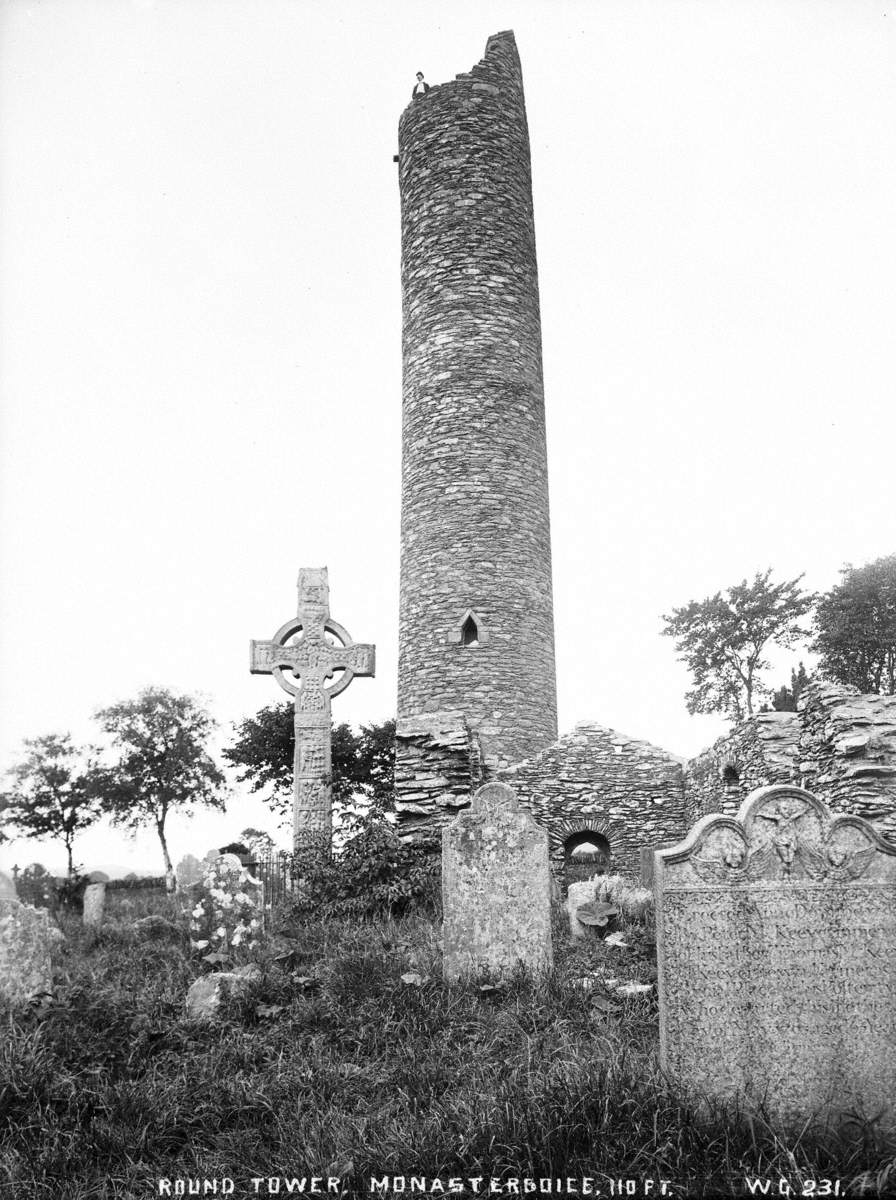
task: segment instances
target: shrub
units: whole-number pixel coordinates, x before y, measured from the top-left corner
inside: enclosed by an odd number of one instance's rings
[[[434,837],[418,843],[407,844],[401,841],[390,824],[381,818],[371,816],[363,819],[360,831],[346,843],[337,856],[325,863],[309,863],[300,856],[294,856],[292,868],[296,894],[294,904],[299,911],[314,911],[326,916],[369,917],[380,914],[390,916],[402,915],[416,908],[432,911],[438,908],[440,883],[440,860],[436,851],[438,843]]]
[[[16,888],[20,901],[34,907],[45,908],[50,908],[54,905],[55,879],[41,863],[33,863],[20,872],[16,880]]]
[[[61,908],[79,912],[83,910],[83,904],[84,892],[91,881],[89,875],[77,873],[55,881],[53,904],[54,909]]]
[[[190,898],[194,903],[190,913],[191,944],[195,950],[204,950],[211,954],[226,954],[230,949],[242,945],[250,949],[255,947],[262,936],[263,910],[260,881],[254,878],[246,868],[220,858],[212,861],[206,870],[202,883],[189,889]]]
[[[128,876],[121,879],[110,880],[107,884],[107,893],[111,891],[129,891],[153,889],[159,889],[166,890],[166,881],[165,876]]]

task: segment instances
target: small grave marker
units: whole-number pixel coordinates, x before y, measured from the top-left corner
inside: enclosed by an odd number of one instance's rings
[[[96,882],[88,885],[85,890],[83,900],[83,909],[82,922],[85,927],[97,931],[102,927],[104,912],[106,888],[106,882]]]
[[[751,1108],[763,1107],[772,1118],[790,1126],[839,1113],[864,1114],[892,1131],[896,1126],[896,847],[880,837],[870,824],[855,816],[832,816],[820,799],[796,787],[772,786],[751,793],[735,817],[709,816],[699,821],[680,845],[658,852],[655,859],[660,1017],[660,1048],[662,1068],[695,1094],[726,1101],[738,1094]]]

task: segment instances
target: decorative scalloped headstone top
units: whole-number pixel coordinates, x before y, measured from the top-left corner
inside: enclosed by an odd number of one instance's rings
[[[471,806],[442,831],[444,977],[448,982],[485,969],[499,973],[513,968],[520,961],[534,973],[548,969],[552,962],[550,903],[551,891],[547,834],[528,813],[520,809],[512,789],[505,784],[487,784],[475,793]]]
[[[848,1111],[882,1119],[883,1128],[896,1129],[896,849],[860,817],[835,816],[812,794],[796,787],[774,786],[754,791],[734,817],[708,816],[697,823],[683,843],[655,854],[661,1066],[693,1093],[726,1101],[738,1094],[753,1108],[763,1107],[772,1118],[789,1125]]]

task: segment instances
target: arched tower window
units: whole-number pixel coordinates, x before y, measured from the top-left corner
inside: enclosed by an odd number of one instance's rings
[[[467,609],[449,635],[449,642],[462,647],[477,647],[485,645],[489,640],[489,634],[480,615],[471,609]]]
[[[472,615],[467,617],[462,626],[461,631],[461,644],[464,646],[479,646],[478,628]]]

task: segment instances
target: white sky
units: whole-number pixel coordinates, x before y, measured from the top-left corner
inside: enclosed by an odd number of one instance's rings
[[[888,0],[612,0],[375,4],[297,0],[7,0],[0,9],[0,467],[0,766],[14,762],[23,738],[68,729],[80,740],[95,736],[90,714],[153,683],[205,695],[223,727],[282,697],[273,680],[248,674],[248,645],[293,616],[298,567],[329,566],[332,614],[357,640],[377,643],[377,679],[359,679],[333,703],[335,719],[369,723],[394,714],[397,647],[401,372],[397,123],[419,68],[436,84],[475,64],[490,33],[512,27],[522,57],[531,138],[544,341],[561,731],[587,717],[689,756],[721,733],[722,721],[686,715],[687,676],[660,630],[662,613],[767,568],[825,590],[846,562],[860,564],[896,549],[894,334],[896,256],[896,10]],[[235,796],[227,817],[171,823],[173,857],[233,838],[246,824],[277,824],[255,801]],[[150,832],[135,845],[99,829],[76,844],[77,859],[156,869],[162,858]],[[0,864],[62,864],[60,851],[22,842],[0,853]],[[774,684],[790,678],[786,656]]]

